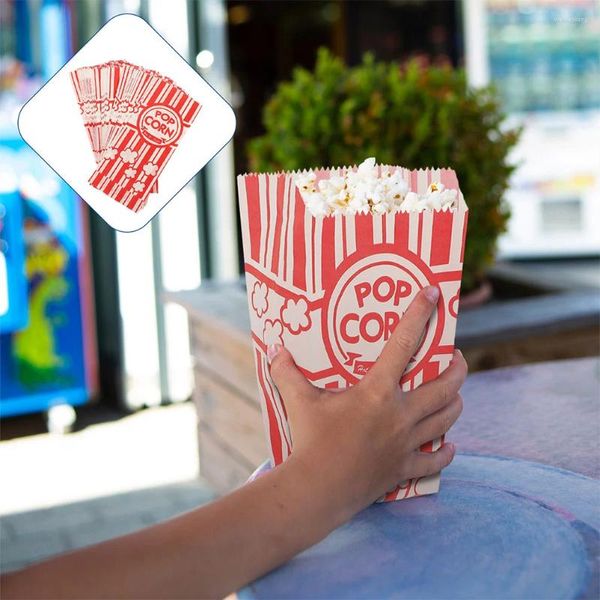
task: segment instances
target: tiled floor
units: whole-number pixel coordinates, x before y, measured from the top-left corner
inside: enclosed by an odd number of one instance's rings
[[[58,553],[95,543],[153,524],[196,507],[212,499],[213,495],[209,488],[196,480],[178,483],[39,510],[2,516],[0,523],[0,571],[6,572]]]
[[[196,417],[193,405],[188,403],[143,411],[132,415],[114,415],[106,422],[86,423],[84,409],[81,430],[63,436],[31,431],[34,420],[4,422],[0,447],[0,570],[7,572],[48,556],[117,536],[165,519],[209,501],[213,496],[212,490],[198,478],[198,463],[195,431]],[[20,427],[30,430],[9,434]]]

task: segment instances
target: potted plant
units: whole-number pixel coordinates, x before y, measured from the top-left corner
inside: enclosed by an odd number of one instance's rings
[[[464,256],[463,292],[474,292],[482,286],[486,269],[494,259],[496,239],[506,228],[509,212],[503,196],[514,168],[506,158],[518,139],[520,130],[502,128],[504,116],[493,88],[468,89],[464,71],[445,67],[427,67],[414,60],[406,64],[376,62],[371,54],[365,55],[361,64],[355,67],[348,67],[326,49],[320,49],[314,70],[296,69],[291,81],[281,83],[264,108],[263,119],[265,134],[250,141],[248,148],[250,166],[253,171],[293,170],[312,167],[356,164],[369,156],[375,156],[380,163],[398,164],[411,169],[427,166],[450,167],[456,171],[470,210],[468,239]]]

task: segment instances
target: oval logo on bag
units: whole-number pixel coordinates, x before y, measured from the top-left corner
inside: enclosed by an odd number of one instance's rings
[[[157,105],[149,107],[143,110],[138,119],[138,127],[140,134],[148,143],[159,146],[164,146],[172,144],[177,141],[182,132],[182,124],[180,116],[172,109],[166,106]]]
[[[410,260],[397,254],[380,252],[357,259],[339,265],[337,283],[326,299],[325,318],[323,324],[323,332],[328,341],[327,346],[332,362],[349,382],[355,383],[366,374],[375,361],[416,294],[434,279],[430,269],[416,257]],[[431,319],[416,355],[409,365],[403,379],[420,366],[423,361],[429,358],[429,351],[441,335],[443,324],[443,312],[438,309]]]

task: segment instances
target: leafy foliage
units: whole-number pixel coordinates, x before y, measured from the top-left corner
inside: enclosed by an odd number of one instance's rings
[[[504,116],[493,88],[468,90],[464,72],[446,67],[425,67],[414,61],[402,67],[395,63],[376,62],[370,54],[365,55],[361,64],[351,69],[325,49],[321,49],[313,72],[300,68],[295,70],[291,81],[281,83],[264,108],[263,119],[265,134],[250,141],[248,148],[251,170],[256,171],[292,170],[313,167],[357,164],[369,156],[375,156],[380,163],[395,164],[410,168],[451,166],[456,172],[469,209],[469,229],[464,265],[463,286],[465,290],[473,289],[480,281],[486,268],[493,260],[497,237],[505,230],[509,212],[502,199],[513,167],[507,163],[507,155],[518,139],[520,131],[501,128]]]

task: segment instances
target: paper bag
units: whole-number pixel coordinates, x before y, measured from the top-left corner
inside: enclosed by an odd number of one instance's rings
[[[284,403],[269,374],[266,351],[268,345],[278,343],[290,350],[298,366],[312,383],[322,388],[345,388],[358,382],[376,360],[395,326],[418,291],[429,284],[437,285],[441,292],[438,308],[430,321],[421,344],[401,380],[402,390],[410,390],[438,376],[448,365],[453,355],[468,210],[460,191],[455,207],[449,210],[425,210],[421,212],[397,212],[378,215],[341,215],[315,217],[309,212],[294,181],[299,172],[238,175],[239,202],[252,340],[265,426],[273,462],[277,466],[292,453],[292,442]],[[411,190],[423,195],[431,182],[442,182],[447,188],[459,190],[455,172],[444,168],[401,172]],[[389,501],[438,492],[440,474],[403,482],[381,499]],[[323,169],[315,172],[319,180],[340,171]],[[440,439],[427,443],[422,450],[433,451],[441,446]]]

